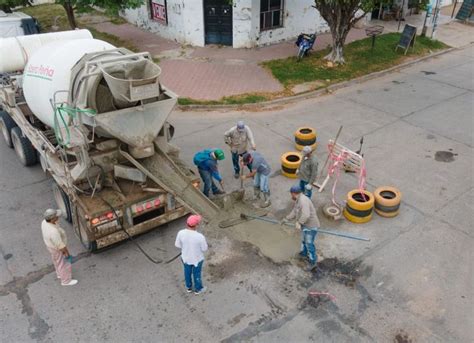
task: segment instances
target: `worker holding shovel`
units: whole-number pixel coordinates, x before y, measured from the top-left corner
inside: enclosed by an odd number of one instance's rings
[[[297,230],[301,230],[301,250],[299,254],[300,258],[309,258],[309,264],[306,270],[311,271],[316,267],[317,257],[316,250],[314,242],[316,237],[317,231],[320,227],[320,223],[314,206],[311,200],[307,196],[303,194],[299,185],[295,185],[290,188],[291,197],[295,204],[291,212],[280,222],[283,224],[288,221],[295,220],[295,227]]]
[[[253,169],[250,173],[246,175],[242,175],[242,180],[249,178],[254,178],[254,193],[255,199],[259,199],[262,192],[263,196],[261,207],[268,207],[270,204],[270,196],[269,181],[271,170],[269,165],[261,154],[257,152],[251,152],[243,155],[242,160],[242,166],[251,164]]]
[[[225,156],[223,151],[220,149],[206,149],[195,154],[193,161],[197,167],[202,180],[204,184],[203,192],[208,198],[211,188],[213,194],[215,195],[224,194],[223,188],[224,190],[223,180],[219,172],[217,160],[224,160]],[[216,179],[220,183],[222,190],[217,187],[212,179]]]

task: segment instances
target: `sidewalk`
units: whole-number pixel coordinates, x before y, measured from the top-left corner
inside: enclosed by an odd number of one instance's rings
[[[296,55],[296,47],[292,41],[269,46],[249,49],[236,49],[229,47],[216,46],[196,47],[182,46],[175,42],[162,38],[157,35],[140,29],[128,23],[119,25],[108,22],[104,22],[93,25],[97,30],[117,36],[122,39],[131,41],[141,51],[147,51],[160,60],[159,64],[162,69],[161,82],[181,97],[202,100],[218,100],[223,97],[251,93],[273,93],[285,91],[283,86],[265,69],[260,66],[259,62],[275,59],[280,59]],[[452,22],[438,27],[437,38],[448,44],[456,47],[468,44],[474,40],[474,27]],[[318,36],[314,49],[321,50],[331,44],[331,35],[327,33]],[[365,30],[353,28],[348,36],[347,43],[366,37]],[[371,21],[369,25],[380,24],[386,27],[385,32],[392,32],[397,31],[398,22],[385,22]],[[418,26],[422,16],[407,16],[407,23],[414,23]],[[449,16],[443,16],[443,22],[449,22]],[[404,21],[400,27],[403,29]]]

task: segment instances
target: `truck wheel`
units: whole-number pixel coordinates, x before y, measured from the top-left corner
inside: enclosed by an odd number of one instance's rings
[[[11,139],[16,153],[20,160],[24,166],[31,166],[37,163],[37,158],[36,151],[32,145],[28,138],[24,137],[20,128],[15,126],[11,131]]]
[[[15,127],[17,127],[17,125],[7,112],[3,111],[0,111],[0,128],[5,141],[8,147],[13,148],[13,145],[11,135],[11,130]]]
[[[53,193],[55,201],[57,205],[58,209],[60,209],[63,213],[67,222],[72,223],[72,215],[70,201],[68,196],[59,186],[55,181],[52,186]]]

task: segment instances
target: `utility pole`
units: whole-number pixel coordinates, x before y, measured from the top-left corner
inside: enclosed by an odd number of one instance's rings
[[[425,18],[424,21],[422,29],[421,36],[426,36],[427,28],[427,26],[428,18],[431,17],[432,8],[431,4],[428,4],[426,10]]]
[[[436,30],[438,25],[439,14],[440,10],[440,0],[437,0],[436,2],[436,6],[434,11],[433,20],[433,27],[431,35],[431,39],[434,39]]]
[[[399,17],[398,21],[398,25],[397,32],[399,32],[401,23],[401,20],[403,17],[404,12],[405,0],[403,0],[402,3],[401,11]]]

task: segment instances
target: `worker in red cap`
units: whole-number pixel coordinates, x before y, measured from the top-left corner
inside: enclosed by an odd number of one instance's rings
[[[190,293],[193,291],[193,282],[194,284],[194,293],[198,295],[204,292],[207,288],[202,285],[201,273],[204,260],[204,253],[208,248],[207,242],[203,234],[196,232],[203,218],[199,215],[190,215],[187,220],[187,227],[179,231],[176,238],[175,245],[176,247],[181,249],[181,256],[184,268],[185,284],[187,292]]]

